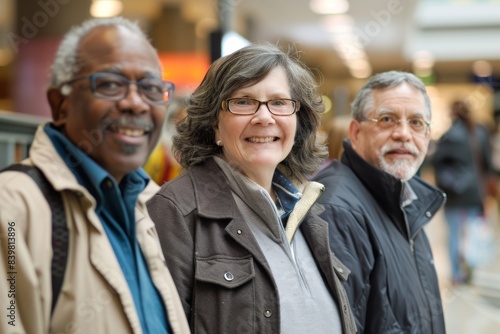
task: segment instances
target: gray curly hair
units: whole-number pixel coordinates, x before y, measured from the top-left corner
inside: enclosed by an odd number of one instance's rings
[[[276,46],[269,44],[254,44],[245,47],[215,61],[210,67],[200,85],[189,98],[186,111],[187,115],[177,126],[178,134],[173,141],[173,150],[181,165],[185,168],[198,164],[210,157],[222,154],[222,148],[215,144],[215,135],[214,126],[218,121],[222,101],[230,97],[232,93],[241,88],[249,86],[262,81],[275,67],[281,67],[285,70],[291,92],[291,98],[300,101],[300,109],[297,113],[297,130],[295,136],[295,142],[291,152],[280,164],[288,170],[291,177],[301,180],[314,173],[328,155],[327,146],[319,141],[320,136],[317,130],[321,122],[321,115],[325,109],[321,96],[318,91],[318,86],[311,72],[296,56],[292,55],[293,47],[286,52]]]
[[[88,20],[82,23],[81,25],[73,27],[63,38],[56,53],[51,69],[51,78],[50,83],[51,87],[55,87],[59,86],[64,82],[72,79],[75,73],[76,73],[80,70],[81,66],[80,60],[78,58],[77,52],[80,41],[92,30],[99,27],[108,26],[121,26],[126,28],[135,34],[147,40],[148,38],[138,25],[137,23],[121,17],[113,17],[111,18],[101,18]]]

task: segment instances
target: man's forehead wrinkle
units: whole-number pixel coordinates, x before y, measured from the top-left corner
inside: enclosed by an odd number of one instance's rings
[[[387,107],[381,107],[377,110],[374,110],[380,114],[382,113],[393,114],[400,114],[397,109],[395,109]],[[403,113],[409,116],[421,116],[425,115],[425,110],[417,109],[409,109],[409,112],[405,112]]]

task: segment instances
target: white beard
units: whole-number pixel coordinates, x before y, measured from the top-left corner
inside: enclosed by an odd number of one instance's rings
[[[384,158],[384,154],[397,147],[401,147],[401,145],[390,145],[388,144],[383,146],[381,150],[381,154],[378,159],[381,169],[386,172],[403,181],[407,181],[413,177],[417,172],[420,165],[418,157],[420,156],[420,153],[416,147],[412,144],[403,144],[404,148],[409,150],[414,154],[414,159],[412,160],[403,159],[399,160],[395,160],[392,164],[387,163]]]

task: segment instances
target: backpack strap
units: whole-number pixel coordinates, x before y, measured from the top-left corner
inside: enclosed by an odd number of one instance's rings
[[[20,164],[13,164],[2,170],[0,172],[9,171],[16,171],[25,173],[31,177],[40,189],[43,195],[46,199],[50,207],[52,214],[52,241],[53,255],[51,264],[52,284],[52,299],[51,314],[55,307],[62,285],[67,262],[68,244],[69,239],[64,207],[61,194],[55,190],[42,172],[37,167]]]

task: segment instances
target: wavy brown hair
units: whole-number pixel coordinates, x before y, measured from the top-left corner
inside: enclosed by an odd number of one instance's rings
[[[210,157],[221,155],[223,149],[215,144],[215,134],[214,127],[217,123],[222,107],[222,101],[230,97],[232,93],[241,88],[250,86],[261,81],[276,67],[282,67],[286,73],[291,93],[291,98],[300,102],[300,108],[297,113],[297,131],[295,135],[295,143],[289,155],[280,164],[287,168],[291,176],[300,180],[305,180],[308,176],[313,174],[328,155],[327,147],[319,139],[319,134],[317,130],[321,122],[321,115],[325,109],[321,96],[318,91],[318,86],[311,71],[297,57],[292,48],[286,52],[276,46],[269,44],[253,44],[215,61],[210,67],[200,85],[187,100],[187,116],[177,125],[178,135],[173,138],[173,150],[181,165],[185,168],[198,164]]]

